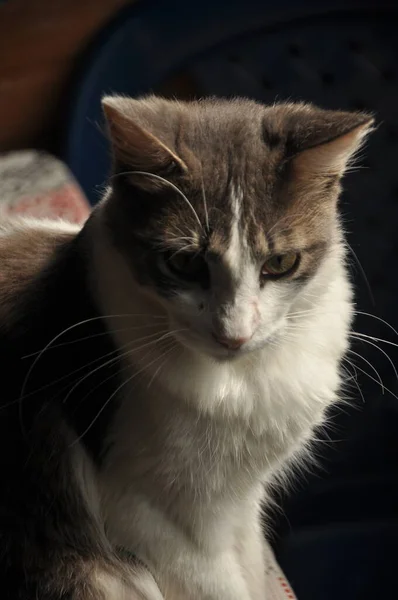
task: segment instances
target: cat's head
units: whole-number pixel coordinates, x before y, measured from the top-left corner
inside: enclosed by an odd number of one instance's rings
[[[272,340],[298,296],[317,273],[325,259],[341,242],[336,206],[342,176],[351,158],[372,126],[373,119],[368,114],[327,111],[303,104],[281,104],[268,107],[246,100],[205,100],[186,104],[152,97],[141,100],[107,96],[103,102],[113,147],[114,165],[107,216],[115,245],[127,260],[134,279],[165,307],[182,343],[214,357],[231,358],[264,346]]]

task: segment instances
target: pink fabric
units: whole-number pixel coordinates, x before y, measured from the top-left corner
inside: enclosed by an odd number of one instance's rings
[[[86,202],[79,189],[73,184],[67,184],[62,187],[46,193],[29,196],[24,196],[20,198],[13,204],[9,205],[5,208],[5,212],[11,214],[28,214],[37,218],[61,218],[74,223],[83,223],[89,215],[89,207]]]
[[[34,151],[24,151],[6,154],[0,157],[0,203],[3,214],[28,214],[37,218],[61,218],[76,223],[84,223],[90,212],[90,206],[75,180],[63,164],[52,156]]]

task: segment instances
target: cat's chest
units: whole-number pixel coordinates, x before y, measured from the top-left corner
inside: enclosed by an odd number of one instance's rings
[[[208,530],[213,531],[214,513],[219,521],[230,503],[239,505],[249,497],[262,497],[262,484],[292,454],[300,448],[322,416],[325,407],[333,400],[338,380],[335,369],[331,368],[329,372],[324,371],[319,383],[306,372],[302,385],[291,377],[261,377],[261,373],[253,373],[248,377],[228,377],[196,379],[185,372],[183,384],[176,389],[155,381],[150,386],[144,381],[122,400],[113,427],[110,451],[105,461],[100,483],[103,499],[103,508],[109,529],[117,542],[128,547],[132,538],[126,529],[126,514],[132,517],[150,505],[159,506],[159,498],[167,499],[166,505],[183,520],[187,516],[183,526],[192,527],[192,512],[196,511],[199,522],[209,524]],[[186,513],[187,504],[190,508],[188,517]],[[313,367],[319,371],[320,363]]]
[[[198,478],[203,478],[203,483],[209,482],[209,474],[213,476],[220,485],[224,482],[232,482],[235,476],[240,479],[244,476],[248,479],[255,477],[262,479],[275,464],[289,455],[305,438],[319,419],[323,409],[322,402],[318,396],[312,397],[310,392],[307,398],[298,398],[288,386],[281,385],[277,389],[259,379],[254,379],[239,384],[231,380],[230,385],[214,392],[214,402],[222,402],[223,409],[217,412],[209,413],[192,412],[174,419],[170,423],[167,444],[176,457],[176,465],[186,467],[188,472],[194,466]]]
[[[198,490],[218,493],[224,488],[264,478],[269,471],[298,447],[321,418],[325,405],[329,403],[334,391],[332,386],[312,386],[307,382],[303,388],[291,378],[266,377],[258,370],[247,375],[240,373],[229,373],[229,377],[214,378],[195,382],[179,388],[179,396],[162,383],[134,388],[134,397],[124,399],[114,426],[113,447],[110,463],[114,474],[119,472],[119,481],[133,480],[136,485],[145,485],[144,479],[150,479],[165,491],[173,488]]]

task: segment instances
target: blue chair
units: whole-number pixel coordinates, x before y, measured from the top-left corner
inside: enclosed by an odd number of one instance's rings
[[[104,93],[115,92],[134,96],[173,88],[187,96],[214,94],[224,96],[244,95],[269,103],[277,99],[307,100],[329,108],[368,109],[375,111],[380,127],[371,139],[361,164],[363,172],[347,175],[342,207],[352,250],[353,273],[358,291],[358,309],[376,315],[398,329],[398,233],[398,6],[394,0],[332,0],[227,1],[203,0],[195,6],[186,0],[145,1],[126,8],[107,25],[81,59],[81,67],[73,80],[64,142],[60,152],[94,205],[109,171],[109,148],[97,124],[102,122],[100,99]],[[372,380],[378,378],[365,361],[373,363],[388,390],[397,395],[398,387],[393,369],[384,355],[370,344],[353,348],[365,358],[355,357],[361,394],[353,389],[352,409],[332,411],[334,426],[316,449],[323,467],[304,478],[294,491],[278,494],[283,510],[274,516],[274,549],[300,600],[361,600],[397,597],[395,571],[398,557],[398,400]],[[361,331],[396,344],[397,335],[381,321],[360,313],[354,326]],[[383,347],[398,365],[398,351],[392,345]]]

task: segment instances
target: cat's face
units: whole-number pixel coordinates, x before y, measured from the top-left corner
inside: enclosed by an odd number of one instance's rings
[[[174,329],[180,330],[177,337],[190,346],[220,358],[232,358],[259,348],[275,339],[287,322],[285,318],[309,278],[314,274],[328,247],[328,242],[324,239],[315,240],[310,231],[291,232],[286,220],[282,218],[272,226],[260,220],[257,226],[254,215],[244,211],[245,204],[242,190],[232,188],[228,197],[230,211],[223,225],[220,220],[211,231],[211,205],[209,217],[210,234],[206,234],[206,223],[190,231],[182,222],[178,228],[181,235],[171,229],[165,243],[166,251],[158,253],[154,247],[156,268],[158,272],[149,284],[162,298],[172,319]],[[245,217],[252,223],[245,223]]]
[[[114,241],[127,259],[136,280],[167,309],[176,336],[185,345],[220,359],[234,358],[273,342],[284,327],[307,283],[315,277],[319,267],[339,242],[336,206],[340,179],[348,160],[371,125],[371,119],[365,115],[329,112],[300,105],[283,105],[267,108],[249,101],[212,101],[190,104],[179,104],[151,98],[143,101],[108,99],[105,104],[115,150],[116,166],[108,214]]]

